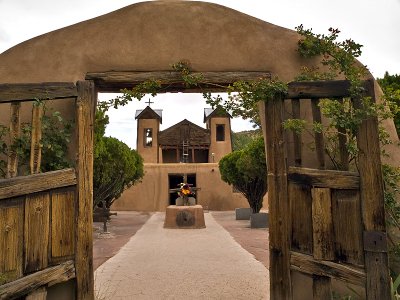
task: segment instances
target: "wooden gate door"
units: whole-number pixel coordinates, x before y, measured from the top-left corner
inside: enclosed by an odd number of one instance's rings
[[[2,113],[9,107],[4,103],[11,103],[10,137],[12,141],[20,135],[21,127],[21,115],[29,105],[21,102],[44,101],[64,101],[63,106],[73,105],[70,110],[75,112],[76,150],[76,162],[74,168],[40,173],[41,153],[41,125],[42,105],[32,105],[32,119],[30,169],[31,176],[17,176],[18,169],[17,154],[9,147],[7,162],[7,179],[0,179],[0,299],[46,299],[50,287],[59,284],[64,284],[64,299],[93,299],[92,224],[93,125],[95,101],[94,84],[89,81],[81,81],[76,84],[70,83],[10,84],[0,84],[0,109]]]
[[[321,113],[318,106],[319,98],[340,98],[349,97],[349,81],[332,81],[330,82],[296,82],[289,84],[289,94],[265,103],[266,142],[268,171],[270,227],[270,277],[271,299],[331,299],[337,282],[361,287],[360,299],[390,299],[390,286],[384,208],[384,198],[377,119],[373,117],[363,121],[358,130],[357,143],[359,150],[357,161],[358,172],[327,170],[324,151],[324,139],[322,134],[315,134],[314,151],[318,168],[304,168],[303,135],[285,131],[282,124],[287,117],[301,119],[300,111],[305,112],[303,105],[312,106],[312,121],[321,122]],[[340,151],[340,159],[344,167],[348,161],[348,155],[345,145],[345,140],[339,137]],[[373,82],[365,82],[366,93],[375,99]],[[311,296],[301,296],[301,290],[309,289]]]

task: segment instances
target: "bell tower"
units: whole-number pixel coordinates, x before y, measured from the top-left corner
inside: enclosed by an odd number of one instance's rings
[[[136,111],[135,118],[137,121],[137,150],[139,154],[143,157],[144,163],[159,163],[158,136],[160,125],[162,122],[162,110],[155,109],[153,110],[149,105],[145,109]]]
[[[210,140],[209,157],[208,162],[211,163],[215,162],[216,163],[224,156],[232,151],[231,126],[231,120],[232,116],[230,114],[220,107],[215,108],[217,109],[205,108],[204,111],[204,122],[207,128],[210,132]]]

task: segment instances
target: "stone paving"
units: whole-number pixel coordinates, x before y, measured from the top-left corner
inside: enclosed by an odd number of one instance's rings
[[[268,270],[248,252],[239,245],[224,228],[219,225],[209,213],[205,214],[206,229],[163,229],[165,213],[155,213],[118,253],[98,268],[95,273],[95,287],[97,299],[268,299],[269,289],[269,279]]]

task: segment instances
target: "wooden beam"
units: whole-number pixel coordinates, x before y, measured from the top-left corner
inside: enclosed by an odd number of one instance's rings
[[[75,169],[65,169],[63,170],[53,171],[44,173],[26,176],[22,176],[10,179],[6,179],[0,180],[0,200],[32,193],[44,191],[67,186],[76,185],[76,178]]]
[[[270,242],[269,246],[270,250],[270,291],[271,299],[287,300],[292,299],[292,292],[289,259],[290,261],[290,219],[288,215],[290,208],[288,193],[287,169],[286,160],[286,145],[284,135],[284,130],[282,124],[284,120],[283,116],[284,112],[284,97],[281,95],[272,101],[263,102],[265,114],[264,117],[266,132],[266,139],[265,143],[266,147],[268,172],[268,198],[270,218],[269,224]]]
[[[289,180],[297,183],[302,184],[310,185],[314,187],[322,187],[338,189],[359,189],[360,185],[360,178],[358,174],[354,172],[345,171],[323,170],[311,169],[307,168],[289,167],[288,176]]]
[[[294,145],[293,143],[295,166],[297,167],[301,167],[302,165],[302,134],[297,132],[293,131],[293,139]],[[299,99],[293,99],[291,102],[292,106],[292,110],[293,118],[296,119],[300,119],[300,103]]]
[[[341,98],[346,97],[350,96],[349,88],[350,90],[350,82],[346,80],[336,80],[334,81],[312,81],[290,82],[288,85],[288,93],[287,98],[291,99],[295,98],[306,99],[316,98],[339,97]]]
[[[75,277],[75,270],[73,261],[67,261],[67,262],[51,267],[45,269],[26,276],[14,281],[0,286],[0,299],[13,299],[21,297],[45,285],[50,286],[63,282],[67,281]]]
[[[357,132],[358,158],[358,167],[360,174],[360,191],[362,214],[363,226],[365,231],[386,232],[386,227],[384,205],[384,189],[381,166],[381,156],[379,136],[378,121],[376,117],[371,117],[362,121]],[[388,254],[387,251],[375,251],[365,248],[365,238],[364,245],[365,264],[367,276],[366,289],[367,299],[390,299],[390,284]],[[371,97],[375,101],[374,86],[374,81],[368,81],[370,93],[366,95]],[[355,106],[359,108],[362,104],[360,99],[353,99]],[[385,247],[387,243],[386,238],[382,242]]]
[[[317,154],[318,168],[321,169],[325,169],[325,152],[324,137],[322,132],[314,132],[315,146],[316,156]],[[318,107],[319,101],[319,99],[315,98],[311,98],[311,102],[313,121],[322,124],[321,112],[319,106]]]
[[[7,178],[12,178],[17,176],[18,172],[18,157],[16,149],[14,149],[13,145],[16,140],[20,137],[21,133],[20,111],[21,105],[20,103],[11,103],[11,111],[10,134],[10,146],[8,150],[7,169]]]
[[[47,289],[43,287],[34,291],[28,295],[26,296],[25,300],[46,300],[47,298]]]
[[[94,299],[93,251],[93,235],[92,231],[93,221],[93,146],[94,112],[93,107],[95,104],[94,83],[90,81],[77,81],[78,97],[76,102],[77,150],[77,192],[78,198],[76,208],[76,215],[77,225],[75,235],[76,239],[75,246],[75,260],[77,289],[76,290],[78,300]]]
[[[42,145],[41,141],[42,135],[42,123],[43,107],[41,103],[34,103],[32,110],[32,125],[31,140],[30,163],[30,170],[31,174],[36,174],[40,172],[41,160],[41,153]]]
[[[5,103],[19,101],[32,101],[36,99],[47,100],[52,100],[76,97],[77,93],[76,86],[72,83],[53,83],[47,82],[45,83],[21,84],[0,84],[0,103]]]
[[[292,251],[290,259],[291,269],[311,275],[326,276],[345,281],[345,282],[357,285],[364,286],[366,281],[366,275],[363,269],[359,269],[357,268],[328,261],[319,260],[315,260],[312,256]]]
[[[189,89],[186,87],[182,79],[180,72],[172,71],[153,71],[145,72],[123,71],[107,71],[105,72],[88,72],[86,76],[86,80],[93,80],[100,91],[115,91],[119,92],[122,88],[131,88],[147,80],[160,80],[163,87],[163,92],[180,91],[193,91],[193,88]],[[236,81],[242,80],[247,81],[255,80],[261,78],[271,78],[271,74],[269,71],[255,72],[244,72],[239,71],[235,72],[193,72],[192,75],[197,76],[201,76],[201,82],[204,83],[204,88],[209,88],[216,91],[226,91],[226,87]]]

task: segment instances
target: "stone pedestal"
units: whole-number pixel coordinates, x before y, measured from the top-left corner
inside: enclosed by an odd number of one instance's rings
[[[201,205],[187,206],[179,206],[171,205],[166,208],[166,214],[164,224],[164,228],[179,229],[196,229],[205,228],[204,214],[203,209]]]
[[[252,209],[250,208],[236,208],[235,211],[236,216],[236,220],[250,220],[250,217],[252,213]]]

